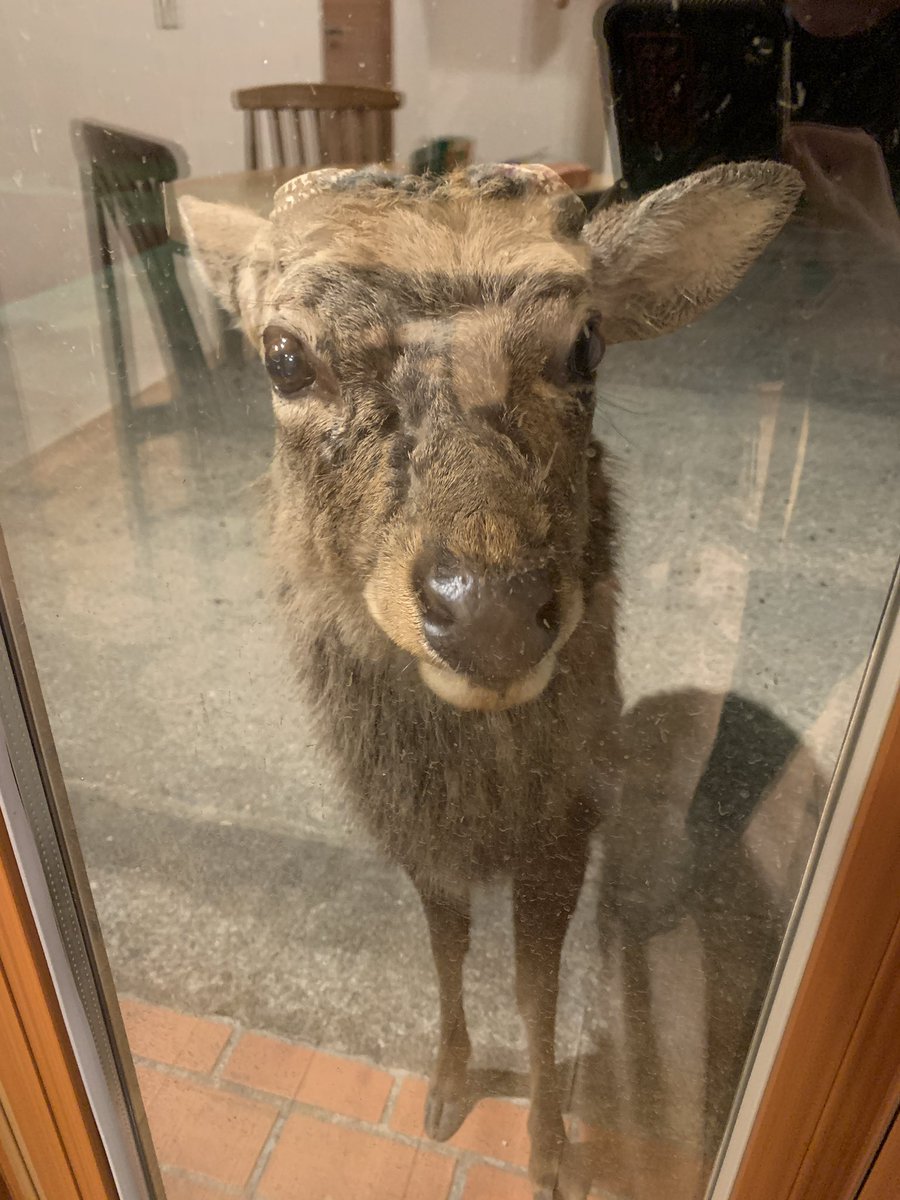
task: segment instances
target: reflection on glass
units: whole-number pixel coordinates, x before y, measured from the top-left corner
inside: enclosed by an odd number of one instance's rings
[[[278,11],[206,25],[203,53],[190,17],[148,41],[111,22],[104,61],[58,11],[53,36],[77,47],[61,65],[35,12],[25,12],[10,93],[31,132],[10,144],[2,202],[12,229],[0,266],[0,510],[167,1187],[272,1200],[331,1196],[516,1196],[541,1195],[683,1200],[703,1195],[806,861],[897,553],[897,146],[879,82],[852,89],[854,129],[825,84],[824,59],[854,75],[857,47],[896,40],[896,13],[872,9],[865,27],[839,28],[838,6],[752,29],[749,49],[692,7],[616,5],[601,95],[587,8],[535,2],[490,11],[395,4],[393,54],[381,33],[360,87],[395,82],[404,99],[341,109],[338,93],[282,97],[278,127],[260,107],[245,148],[228,89],[320,78],[318,61],[298,77]],[[686,85],[712,34],[737,100],[760,115],[752,131],[699,89],[651,105],[648,79]],[[634,210],[616,204],[741,152],[752,132],[752,155],[787,158],[806,184],[799,208],[784,166],[718,171]],[[358,61],[359,22],[324,5],[325,71]],[[273,193],[304,168],[354,166],[377,156],[388,170],[325,176]],[[506,165],[395,185],[397,166],[439,172],[462,162]],[[291,40],[318,45],[317,14],[290,14]],[[163,62],[173,82],[159,112],[142,107]],[[801,47],[787,93],[779,59],[791,39]],[[69,90],[77,72],[98,80],[91,104]],[[510,165],[511,159],[555,162],[558,172]]]

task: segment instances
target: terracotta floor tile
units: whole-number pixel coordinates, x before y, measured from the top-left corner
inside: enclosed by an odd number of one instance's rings
[[[389,1123],[390,1129],[418,1138],[424,1137],[423,1121],[424,1107],[428,1084],[428,1080],[420,1076],[409,1076],[403,1079]]]
[[[415,1150],[412,1166],[405,1191],[402,1195],[402,1200],[444,1200],[451,1187],[457,1162],[449,1156],[435,1153],[423,1148]]]
[[[142,1087],[151,1133],[161,1164],[199,1173],[231,1187],[243,1187],[253,1169],[278,1113],[277,1106],[251,1101],[223,1091],[145,1069],[141,1072]],[[148,1076],[159,1076],[154,1082]]]
[[[234,1028],[230,1024],[196,1017],[173,1010],[130,999],[123,998],[120,1003],[131,1049],[134,1054],[165,1064],[203,1073],[211,1071]]]
[[[234,1193],[216,1185],[198,1182],[178,1174],[163,1170],[163,1177],[166,1200],[233,1200]]]
[[[479,1101],[449,1145],[475,1153],[500,1159],[519,1166],[527,1166],[530,1145],[527,1130],[527,1108],[499,1098],[486,1098]],[[428,1081],[418,1076],[410,1076],[403,1081],[390,1121],[390,1129],[415,1137],[425,1137],[422,1121]]]
[[[528,1179],[484,1164],[473,1164],[468,1172],[462,1200],[532,1200],[533,1194]]]
[[[317,1050],[296,1092],[296,1100],[320,1107],[328,1111],[374,1123],[380,1121],[395,1078],[388,1072],[366,1064]]]
[[[255,1033],[245,1033],[240,1038],[225,1064],[222,1074],[223,1078],[287,1098],[292,1098],[304,1077],[315,1052],[311,1049]]]
[[[368,1133],[295,1113],[288,1118],[257,1190],[258,1200],[446,1200],[455,1167],[455,1160],[424,1148],[418,1149],[377,1134]]]

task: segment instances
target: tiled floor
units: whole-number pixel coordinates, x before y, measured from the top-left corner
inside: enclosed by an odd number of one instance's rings
[[[276,1200],[440,1200],[446,1197],[528,1199],[526,1109],[523,1104],[494,1098],[482,1101],[449,1146],[436,1147],[425,1139],[420,1120],[426,1084],[421,1076],[384,1070],[362,1060],[345,1057],[249,1031],[227,1021],[194,1017],[125,997],[122,1006],[148,1117],[170,1200],[206,1200],[235,1196]]]
[[[426,1139],[421,1119],[427,1083],[424,1077],[250,1031],[228,1020],[195,1017],[125,996],[121,1005],[168,1200],[406,1200],[529,1200],[527,1105],[495,1096],[480,1100],[458,1133],[444,1146]],[[690,1195],[703,1180],[703,1163],[671,1144],[636,1138],[628,1156],[603,1154],[610,1132],[572,1122],[573,1161],[595,1196],[610,1200],[619,1196],[658,1197],[666,1179],[678,1172],[679,1194]],[[619,1163],[613,1175],[605,1163]]]

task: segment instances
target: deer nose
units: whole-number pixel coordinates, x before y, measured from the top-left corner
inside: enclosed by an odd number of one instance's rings
[[[430,646],[450,668],[487,683],[506,683],[524,675],[538,665],[556,640],[560,626],[556,572],[550,567],[533,568],[516,574],[496,569],[479,570],[447,557],[434,560],[418,572],[418,594],[425,636]]]

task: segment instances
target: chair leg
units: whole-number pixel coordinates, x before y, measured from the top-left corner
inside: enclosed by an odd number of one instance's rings
[[[228,313],[219,307],[216,314],[217,319],[219,351],[222,362],[229,368],[236,370],[242,366],[244,361],[244,337],[242,331],[233,327],[232,319]]]
[[[120,305],[108,227],[102,205],[90,189],[86,198],[86,218],[97,307],[108,374],[113,377],[112,411],[128,519],[133,531],[138,535],[146,528],[148,517],[146,500],[140,472],[138,445],[140,432],[136,425],[128,368],[128,356],[125,319]]]
[[[165,245],[143,256],[146,275],[157,309],[166,343],[165,347],[171,358],[179,388],[181,405],[191,421],[195,421],[206,408],[211,394],[211,375],[195,324],[175,273],[175,265],[171,246]]]

